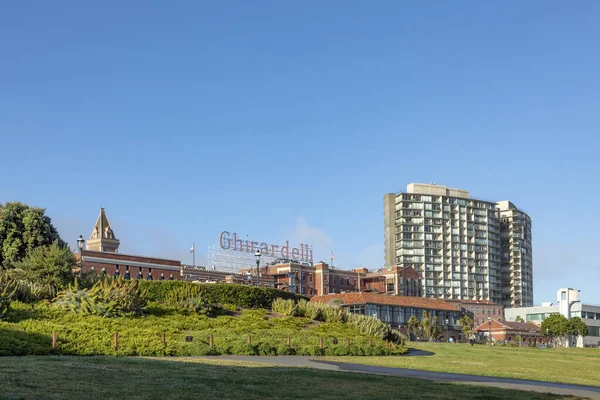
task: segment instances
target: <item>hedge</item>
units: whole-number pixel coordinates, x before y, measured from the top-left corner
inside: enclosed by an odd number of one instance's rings
[[[251,286],[235,284],[223,284],[195,283],[183,281],[143,281],[142,288],[146,290],[148,300],[158,302],[162,304],[175,306],[192,298],[200,296],[210,303],[221,304],[230,304],[241,307],[264,308],[270,308],[275,299],[288,299],[296,301],[303,299],[308,300],[305,296],[272,288]]]

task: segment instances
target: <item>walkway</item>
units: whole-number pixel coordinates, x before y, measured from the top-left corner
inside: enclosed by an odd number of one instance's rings
[[[436,381],[489,386],[501,388],[559,394],[560,395],[570,395],[595,399],[600,399],[600,387],[596,387],[517,379],[481,376],[436,372],[398,368],[393,368],[334,362],[322,360],[317,357],[289,356],[215,356],[211,357],[198,357],[206,359],[218,359],[253,362],[291,367],[306,367],[334,371],[367,373]]]

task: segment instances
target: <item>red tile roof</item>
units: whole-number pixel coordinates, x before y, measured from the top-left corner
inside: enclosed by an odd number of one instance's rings
[[[532,323],[526,322],[516,322],[502,321],[501,324],[513,330],[525,331],[530,332],[540,332],[540,327],[537,325]]]
[[[527,322],[521,322],[499,321],[494,318],[491,322],[493,330],[497,330],[499,324],[504,330],[508,330],[521,332],[528,333],[540,333],[540,327],[535,324]],[[488,323],[486,320],[485,322],[474,328],[474,330],[488,330]]]
[[[454,307],[442,300],[420,297],[398,296],[381,294],[369,292],[351,292],[353,293],[332,294],[312,297],[311,302],[326,303],[336,299],[341,300],[342,304],[348,305],[351,304],[372,304],[419,308],[424,309],[438,310],[457,311]]]
[[[475,304],[495,305],[500,305],[496,303],[494,303],[486,299],[478,300],[469,300],[451,299],[445,300],[449,302],[454,302],[464,304],[472,304],[477,305]]]

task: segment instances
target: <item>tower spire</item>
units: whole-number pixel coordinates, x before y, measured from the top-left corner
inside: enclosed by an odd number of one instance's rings
[[[116,237],[108,219],[106,215],[105,209],[101,206],[99,215],[95,224],[90,238],[87,243],[87,250],[117,253],[120,242]]]

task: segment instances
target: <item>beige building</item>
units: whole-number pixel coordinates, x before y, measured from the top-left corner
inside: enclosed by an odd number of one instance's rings
[[[410,183],[405,192],[384,195],[385,266],[412,267],[422,275],[424,297],[447,299],[476,300],[484,299],[508,307],[528,306],[533,304],[531,230],[531,221],[528,215],[507,201],[494,202],[471,198],[468,191],[434,184]]]
[[[92,251],[118,253],[118,250],[120,242],[115,236],[107,216],[104,208],[100,208],[100,213],[98,217],[89,240],[87,242],[87,250]]]

